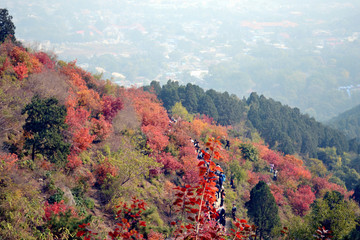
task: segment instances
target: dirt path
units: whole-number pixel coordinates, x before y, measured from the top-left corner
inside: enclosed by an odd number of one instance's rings
[[[115,217],[110,213],[104,210],[105,204],[105,203],[101,197],[100,191],[95,188],[91,188],[88,192],[89,196],[94,202],[94,207],[91,211],[95,218],[102,219],[102,221],[98,223],[100,228],[105,230],[105,232],[109,232],[109,231],[113,230],[115,223]]]

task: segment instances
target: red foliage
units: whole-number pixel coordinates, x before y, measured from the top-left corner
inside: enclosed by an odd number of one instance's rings
[[[77,97],[78,105],[83,107],[94,114],[95,115],[100,112],[101,108],[101,105],[100,98],[99,94],[92,89],[84,89],[77,92]]]
[[[210,124],[210,125],[215,123],[213,118],[211,117],[206,116],[208,115],[203,114],[198,118],[205,122],[209,124]]]
[[[205,145],[209,148],[210,152],[209,154],[202,150],[204,155],[204,160],[199,161],[198,165],[199,173],[198,172],[199,181],[195,186],[187,185],[183,187],[176,187],[178,193],[174,194],[178,197],[173,204],[178,207],[177,212],[181,212],[183,218],[191,221],[188,224],[179,222],[174,234],[175,234],[175,238],[192,239],[223,239],[224,234],[219,226],[214,222],[217,215],[214,205],[216,198],[216,190],[217,192],[216,183],[217,177],[214,172],[223,170],[215,164],[211,159],[215,159],[219,160],[221,156],[218,151],[220,148],[221,144],[218,140],[210,139]]]
[[[48,56],[49,55],[43,52],[38,52],[33,55],[39,60],[40,64],[41,63],[48,69],[54,69],[55,65],[55,63],[52,59]]]
[[[27,64],[28,68],[30,73],[40,73],[42,71],[43,67],[43,66],[35,56],[31,54],[30,57],[30,59],[28,63]]]
[[[306,212],[310,209],[310,205],[315,199],[315,194],[311,191],[311,187],[306,185],[304,185],[299,187],[297,191],[289,190],[287,191],[287,195],[290,203],[295,213],[301,216],[304,216]]]
[[[230,238],[234,240],[251,239],[255,238],[256,240],[256,233],[255,235],[256,227],[253,225],[251,226],[246,223],[248,222],[244,219],[242,219],[236,218],[234,225],[237,228],[235,229],[230,229],[231,232],[228,235]]]
[[[74,91],[88,90],[92,90],[93,89],[97,90],[100,84],[90,73],[76,66],[76,61],[75,61],[68,63],[64,66],[61,69],[61,73],[65,74],[69,79]]]
[[[270,189],[274,197],[276,202],[279,206],[284,205],[288,204],[287,203],[285,199],[284,198],[284,189],[280,186],[275,184],[271,184],[270,187]]]
[[[352,194],[349,192],[348,192],[342,187],[334,183],[329,182],[329,177],[327,178],[315,177],[312,179],[313,189],[314,189],[317,196],[318,197],[323,197],[327,191],[337,191],[344,195],[346,199],[347,198]]]
[[[187,141],[191,143],[190,144],[186,146],[186,145],[180,148],[179,154],[179,158],[181,159],[187,157],[193,159],[193,161],[195,161],[197,157],[197,154],[193,145],[188,139]]]
[[[28,77],[28,69],[25,63],[18,63],[18,65],[13,68],[17,76],[20,81],[23,80],[23,79]]]
[[[103,184],[105,179],[109,176],[116,176],[117,170],[116,172],[116,168],[107,160],[104,161],[96,166],[95,169],[95,176],[97,180],[97,181],[100,185]]]
[[[161,127],[153,125],[147,125],[141,127],[142,132],[147,136],[148,140],[147,141],[148,146],[155,151],[161,151],[168,145],[169,141],[168,135],[167,137],[164,132],[164,131]]]
[[[148,240],[164,240],[165,238],[165,236],[163,234],[156,232],[151,229],[150,228],[150,232],[148,234]]]
[[[117,213],[117,217],[116,218],[120,220],[116,227],[114,231],[108,233],[112,240],[113,239],[144,239],[143,235],[138,232],[140,227],[146,227],[146,222],[141,220],[142,214],[146,209],[146,203],[142,199],[132,198],[132,202],[129,206],[125,203],[116,207],[120,208]]]
[[[48,161],[44,160],[42,160],[41,164],[40,162],[40,167],[45,170],[51,170],[55,165],[52,163]]]
[[[283,184],[291,188],[296,188],[300,180],[311,180],[311,175],[310,171],[306,169],[302,161],[293,156],[289,155],[283,156],[278,153],[271,150],[264,146],[257,146],[260,151],[260,157],[266,161],[270,164],[274,164],[274,169],[278,171],[278,181]]]
[[[72,143],[72,150],[77,153],[79,153],[89,148],[91,145],[96,136],[92,136],[90,133],[90,132],[89,128],[83,127],[73,133]]]
[[[250,185],[254,186],[260,181],[259,178],[258,174],[255,173],[251,171],[247,171],[248,178],[247,181]]]
[[[132,88],[125,92],[126,96],[132,100],[134,107],[142,122],[142,126],[141,128],[147,137],[149,146],[156,152],[162,151],[169,143],[169,139],[167,135],[168,130],[169,126],[169,119],[166,111],[161,104],[155,95],[151,93],[143,91],[142,89],[136,89]]]
[[[164,165],[164,169],[167,170],[176,170],[181,168],[182,166],[177,160],[177,159],[173,157],[170,153],[163,152],[159,154],[156,157],[157,162],[161,163]]]
[[[130,205],[124,203],[116,207],[120,210],[118,210],[116,218],[118,221],[116,228],[108,233],[112,240],[117,239],[144,239],[143,235],[139,233],[139,229],[146,226],[146,222],[141,220],[142,218],[142,214],[146,209],[146,204],[144,200],[138,199],[134,197]],[[90,240],[92,236],[98,235],[94,231],[89,228],[90,223],[79,225],[80,231],[77,232],[77,237],[84,237],[84,240]],[[162,234],[154,232],[151,230],[148,236],[148,239],[152,239],[161,240],[165,238]]]
[[[116,116],[117,112],[121,110],[123,108],[123,104],[120,98],[116,98],[112,96],[106,95],[107,96],[103,96],[101,103],[102,108],[102,112],[104,115],[106,121],[112,122],[113,118]]]
[[[91,119],[91,124],[92,124],[91,128],[91,132],[94,137],[95,135],[95,140],[102,141],[100,140],[105,140],[110,134],[112,130],[112,126],[110,122],[106,121],[103,115],[100,115],[99,119],[94,119],[96,118]]]
[[[85,109],[86,108],[81,107],[77,107],[77,108],[70,106],[67,109],[66,123],[69,125],[70,131],[81,129],[81,128],[90,126],[90,112]]]
[[[83,229],[79,231],[78,231],[76,235],[78,237],[83,237],[84,239],[85,240],[91,240],[91,237],[94,236],[95,236],[99,234],[94,232],[94,231],[89,228],[90,223],[86,223],[79,225],[79,228]]]
[[[59,203],[55,202],[54,204],[50,204],[47,202],[45,202],[44,207],[45,214],[44,219],[44,220],[48,221],[49,220],[54,216],[59,215],[57,214],[68,212],[66,211],[70,210],[72,214],[72,216],[77,216],[76,212],[75,211],[72,207],[68,207],[68,206],[64,204],[64,200],[61,200]]]
[[[281,158],[280,154],[271,150],[267,149],[268,150],[264,152],[260,152],[260,157],[268,162],[268,163],[276,165],[280,162],[281,162]]]
[[[183,164],[183,169],[185,173],[183,177],[183,179],[184,183],[189,184],[191,185],[196,184],[200,181],[199,171],[198,166],[197,167],[199,161],[195,158],[197,157],[187,156],[185,156],[181,158],[181,160]]]
[[[77,168],[82,165],[82,161],[81,160],[75,153],[70,153],[72,154],[69,154],[67,158],[68,162],[66,166],[70,169],[73,170]]]
[[[67,109],[66,123],[69,125],[69,130],[72,135],[72,152],[79,153],[89,148],[96,136],[92,136],[90,133],[90,121],[89,123],[90,116],[90,112],[81,107],[75,108],[71,96],[67,103],[69,105]]]
[[[258,173],[258,177],[259,181],[265,181],[263,182],[269,183],[271,178],[272,177],[268,174],[266,174]]]
[[[15,168],[16,168],[16,165],[15,165],[18,160],[18,158],[16,154],[8,154],[0,153],[0,170],[9,171],[10,171]]]

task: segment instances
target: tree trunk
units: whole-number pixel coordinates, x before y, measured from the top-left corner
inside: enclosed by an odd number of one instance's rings
[[[35,143],[34,141],[32,148],[32,159],[34,162],[35,156]]]

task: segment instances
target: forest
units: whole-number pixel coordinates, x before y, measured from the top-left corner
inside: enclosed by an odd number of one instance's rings
[[[173,80],[162,86],[157,81],[143,88],[120,86],[82,69],[73,61],[67,62],[60,60],[53,54],[26,48],[15,39],[14,32],[1,32],[0,59],[0,239],[223,239],[360,239],[360,199],[358,142],[347,139],[341,132],[325,126],[295,109],[254,93],[247,99],[239,99],[235,96],[213,90],[204,90],[195,85],[181,86]],[[7,11],[1,10],[0,15],[11,23]],[[12,24],[2,29],[13,30]]]

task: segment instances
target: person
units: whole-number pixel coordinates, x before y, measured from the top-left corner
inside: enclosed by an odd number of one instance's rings
[[[230,146],[230,142],[231,141],[227,140],[226,141],[225,149],[228,149],[229,151]]]
[[[223,173],[220,173],[218,178],[219,188],[219,193],[222,188],[224,179],[223,177]]]
[[[226,213],[224,207],[220,207],[217,212],[218,212],[218,216],[219,222],[222,226],[225,226],[226,225],[226,221],[225,217]]]
[[[230,183],[232,189],[235,189],[234,181],[233,176],[231,176]]]
[[[221,191],[221,198],[220,207],[223,207],[224,202],[225,198],[225,191],[223,188]]]
[[[204,155],[201,150],[198,154],[197,158],[198,160],[202,160],[204,156]]]
[[[232,217],[235,222],[237,208],[236,207],[235,203],[233,203],[232,212]]]
[[[273,178],[275,182],[277,180],[277,176],[278,170],[276,170],[274,171],[274,175]]]
[[[274,164],[270,164],[270,172],[271,174],[274,170]]]
[[[198,153],[200,149],[199,143],[195,138],[194,143],[194,145],[197,153]]]
[[[217,182],[215,187],[218,189],[216,193],[216,199],[218,200],[220,197],[220,193],[219,195],[220,191],[220,187],[218,182]]]

